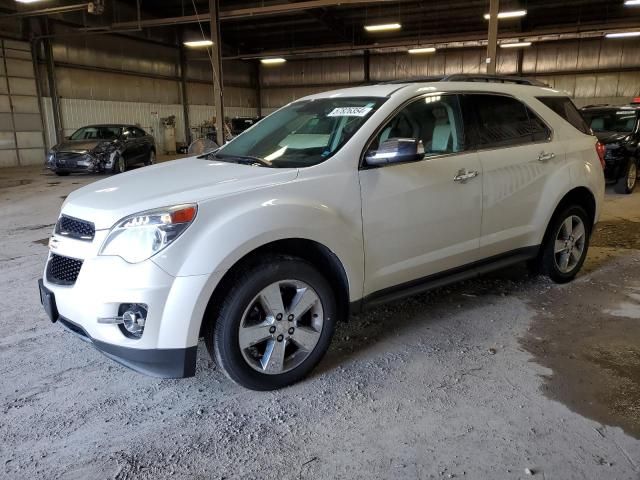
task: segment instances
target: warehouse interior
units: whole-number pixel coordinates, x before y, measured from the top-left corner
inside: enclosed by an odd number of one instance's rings
[[[522,266],[362,312],[337,330],[328,356],[305,382],[273,392],[248,392],[231,383],[199,346],[196,378],[166,381],[142,376],[111,363],[48,321],[39,302],[36,282],[42,275],[49,237],[62,204],[72,191],[106,177],[102,173],[59,177],[45,168],[49,152],[83,126],[101,124],[135,125],[153,137],[159,163],[202,152],[188,148],[204,138],[223,144],[236,134],[233,121],[254,123],[301,97],[331,90],[420,78],[490,74],[531,79],[568,95],[577,106],[640,104],[640,1],[636,0],[170,0],[0,0],[0,242],[0,370],[4,378],[0,399],[5,420],[0,425],[0,477],[5,478],[472,478],[640,479],[640,196],[618,194],[608,185],[602,213],[583,272],[574,283],[559,286],[530,276]]]

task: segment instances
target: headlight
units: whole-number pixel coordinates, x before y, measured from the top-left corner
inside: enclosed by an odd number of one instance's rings
[[[55,157],[55,152],[53,151],[49,151],[47,155],[47,160],[50,162],[54,161]]]
[[[194,220],[197,212],[197,204],[185,204],[142,212],[123,218],[110,231],[100,250],[98,255],[111,256],[119,256],[129,263],[137,263],[147,259],[159,252],[178,238]]]

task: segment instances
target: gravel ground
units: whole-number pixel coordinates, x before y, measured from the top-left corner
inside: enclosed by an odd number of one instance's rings
[[[535,477],[551,479],[640,479],[640,275],[639,271],[640,195],[624,196],[608,195],[602,227],[596,234],[585,271],[576,282],[561,287],[530,276],[520,267],[372,310],[339,327],[330,352],[312,376],[300,384],[275,392],[259,393],[242,389],[223,377],[200,344],[196,377],[182,380],[160,380],[146,377],[119,366],[47,319],[38,301],[36,282],[42,273],[47,240],[65,194],[97,177],[57,177],[34,169],[0,169],[0,431],[0,478],[111,478],[115,479],[202,478],[316,479],[349,478],[425,479],[430,478],[510,479]]]

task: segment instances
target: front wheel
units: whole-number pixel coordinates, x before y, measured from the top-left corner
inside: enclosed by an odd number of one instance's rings
[[[247,388],[254,390],[271,390],[283,387],[302,379],[317,365],[327,351],[335,328],[336,304],[334,293],[325,278],[309,263],[301,259],[283,256],[273,256],[242,270],[235,278],[233,284],[222,302],[216,318],[210,323],[205,339],[209,352],[228,377]]]
[[[124,173],[126,170],[126,162],[124,158],[121,154],[116,154],[113,161],[113,173],[115,174]]]
[[[624,174],[616,183],[614,188],[617,193],[626,194],[631,194],[634,190],[636,186],[637,182],[638,171],[636,161],[632,157],[628,162],[624,170]]]
[[[155,164],[156,158],[155,151],[150,149],[147,160],[144,163],[145,166],[149,166]]]
[[[567,207],[554,216],[549,227],[539,260],[539,270],[557,283],[565,283],[573,280],[585,261],[588,249],[591,230],[591,222],[586,212],[581,206],[575,205]]]

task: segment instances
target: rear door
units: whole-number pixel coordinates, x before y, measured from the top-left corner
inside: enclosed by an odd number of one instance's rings
[[[365,290],[366,295],[417,280],[470,263],[477,260],[482,212],[482,175],[477,153],[467,149],[458,95],[425,95],[408,103],[383,125],[372,140],[368,150],[376,150],[380,143],[393,138],[410,138],[421,140],[426,154],[422,160],[368,168],[365,164],[360,171],[366,279]]]
[[[463,102],[466,114],[473,119],[473,125],[470,129],[470,142],[478,151],[483,173],[483,214],[480,241],[482,256],[486,258],[515,251],[521,248],[534,245],[538,242],[539,228],[535,221],[545,186],[550,174],[565,155],[552,140],[552,131],[541,118],[521,101],[511,96],[498,94],[477,94],[469,93],[464,96]]]

